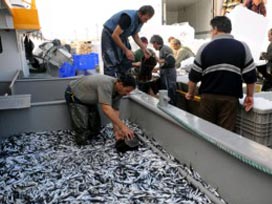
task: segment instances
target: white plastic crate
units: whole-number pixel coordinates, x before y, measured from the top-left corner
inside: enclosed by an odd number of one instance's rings
[[[248,138],[253,140],[261,144],[268,146],[272,146],[272,107],[271,109],[272,103],[272,92],[261,92],[259,93],[255,93],[254,98],[256,102],[260,102],[260,100],[257,101],[258,98],[262,98],[266,99],[266,105],[265,103],[262,107],[262,104],[255,104],[254,108],[250,111],[246,112],[242,106],[240,108],[237,115],[236,120],[236,132],[241,135]],[[261,105],[261,107],[256,107],[256,105]]]
[[[267,99],[268,100],[272,101],[272,92],[270,91],[268,92],[262,92],[256,93],[255,92],[254,97]]]
[[[241,108],[238,112],[238,117],[242,118],[240,119],[242,120],[251,121],[249,122],[260,124],[271,124],[272,122],[272,109],[262,110],[255,108],[248,112],[245,111],[243,107],[241,107]]]
[[[269,137],[272,133],[272,129],[271,125],[264,125],[264,126],[253,124],[249,124],[244,122],[238,121],[236,123],[236,128],[237,130],[249,132],[254,133],[255,136],[262,137]]]
[[[245,137],[254,141],[258,143],[262,144],[266,146],[272,146],[272,137],[269,135],[270,136],[266,136],[269,134],[266,134],[262,135],[262,134],[254,132],[254,131],[249,130],[241,128],[240,128],[236,126],[236,132],[244,137]],[[263,136],[255,136],[257,135],[261,135]]]

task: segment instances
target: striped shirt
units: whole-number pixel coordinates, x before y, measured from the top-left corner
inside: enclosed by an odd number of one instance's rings
[[[199,94],[207,93],[211,94],[226,95],[241,98],[243,94],[242,89],[242,83],[244,82],[248,84],[255,83],[257,79],[256,72],[256,67],[253,60],[252,55],[249,48],[247,44],[234,39],[232,35],[228,34],[222,34],[213,38],[211,42],[205,44],[199,49],[197,54],[192,68],[190,72],[189,77],[190,81],[197,83],[197,82],[202,81],[199,90]]]

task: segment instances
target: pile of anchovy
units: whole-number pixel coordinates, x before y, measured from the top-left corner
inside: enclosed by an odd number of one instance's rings
[[[140,146],[138,151],[131,151],[124,153],[118,153],[115,148],[115,140],[113,135],[112,126],[109,124],[102,130],[100,135],[93,139],[86,146],[79,146],[74,143],[74,132],[69,130],[52,131],[44,132],[32,132],[11,136],[0,145],[0,203],[7,204],[25,203],[30,204],[39,204],[52,203],[59,204],[63,203],[80,204],[88,203],[133,204],[141,203],[156,204],[164,203],[203,204],[212,203],[209,198],[189,183],[180,173],[177,168],[183,165],[173,161],[176,160],[168,155],[173,162],[167,162],[152,150],[148,144],[140,141]],[[125,121],[137,134],[147,138],[141,129],[136,125]],[[190,168],[182,166],[187,172],[201,180],[198,174]],[[163,151],[162,147],[150,140],[154,144]],[[206,188],[211,188],[208,184]],[[216,192],[213,188],[212,191]]]

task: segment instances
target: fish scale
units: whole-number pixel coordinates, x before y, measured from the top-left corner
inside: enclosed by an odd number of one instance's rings
[[[217,193],[211,186],[202,181],[198,173],[175,160],[173,156],[168,154],[154,139],[150,139],[146,144],[140,141],[140,146],[138,151],[133,151],[124,153],[118,153],[114,147],[115,143],[111,123],[102,128],[101,134],[94,139],[88,142],[86,146],[78,146],[73,142],[74,132],[69,130],[34,132],[24,133],[9,138],[1,144],[0,172],[3,178],[0,184],[0,202],[4,204],[23,203],[126,203],[190,203],[207,204],[212,203],[204,194],[187,182],[179,172],[177,168],[182,167],[189,173],[194,176],[213,191]],[[170,163],[164,160],[149,147],[148,143],[151,143],[166,155],[173,162]],[[126,124],[138,135],[147,138],[143,131],[135,124],[125,121]]]

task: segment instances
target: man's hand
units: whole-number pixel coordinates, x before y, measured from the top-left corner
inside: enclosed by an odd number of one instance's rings
[[[137,68],[141,67],[141,62],[133,62],[132,65],[133,67]]]
[[[159,67],[155,67],[152,71],[153,73],[157,73],[160,69]]]
[[[131,50],[127,49],[125,53],[126,56],[128,60],[133,61],[135,60],[135,58],[134,54]]]
[[[250,111],[253,107],[254,101],[252,96],[246,96],[246,98],[245,98],[243,106],[244,106],[246,112]]]
[[[123,134],[123,138],[124,137],[128,139],[132,139],[134,136],[134,132],[126,126],[124,126],[124,128],[123,126],[121,130]]]
[[[188,92],[185,94],[185,98],[188,100],[193,100],[194,98],[194,94],[192,94]]]
[[[124,128],[122,129],[124,130],[114,130],[115,139],[117,140],[122,139],[132,139],[134,136],[134,132],[127,127],[126,127]]]
[[[123,139],[124,139],[124,136],[122,131],[121,130],[117,130],[115,131],[114,132],[115,138],[116,140]]]
[[[149,50],[148,49],[144,49],[144,51],[143,49],[144,55],[146,59],[150,58],[151,54]]]

